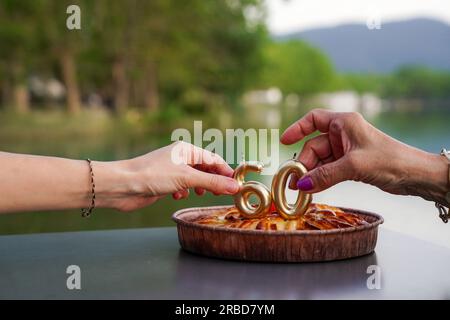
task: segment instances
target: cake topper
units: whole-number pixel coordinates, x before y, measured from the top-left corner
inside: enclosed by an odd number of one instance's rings
[[[286,161],[279,168],[272,181],[271,191],[262,183],[255,181],[245,181],[245,175],[249,172],[256,172],[260,173],[264,167],[262,163],[258,162],[248,162],[244,161],[236,168],[233,176],[241,186],[240,190],[234,197],[235,205],[242,215],[248,218],[256,218],[264,216],[271,212],[271,206],[273,202],[278,213],[285,219],[295,219],[304,214],[312,200],[312,195],[299,191],[297,198],[294,204],[288,204],[286,197],[285,190],[287,182],[290,176],[294,173],[299,179],[308,171],[300,162],[296,160],[294,154],[294,158]],[[255,195],[258,199],[258,205],[252,205],[250,202],[250,195]]]

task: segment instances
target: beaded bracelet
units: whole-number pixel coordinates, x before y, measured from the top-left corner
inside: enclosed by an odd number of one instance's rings
[[[94,209],[95,207],[95,201],[96,197],[95,193],[95,189],[94,174],[92,166],[92,162],[89,158],[85,160],[88,162],[88,163],[90,171],[90,175],[91,179],[90,178],[91,186],[91,203],[89,207],[90,208],[87,208],[81,209],[81,216],[84,217],[89,217]]]

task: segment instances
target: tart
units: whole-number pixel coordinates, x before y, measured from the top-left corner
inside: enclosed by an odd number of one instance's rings
[[[323,204],[319,204],[311,203],[308,208],[305,214],[296,219],[287,220],[278,214],[273,206],[270,213],[263,217],[259,218],[247,218],[242,215],[235,206],[223,211],[218,211],[208,215],[198,217],[192,222],[202,225],[206,225],[216,227],[231,228],[251,230],[258,230],[273,231],[282,230],[286,231],[303,230],[322,230],[339,229],[359,226],[369,224],[361,216],[354,213],[346,212],[340,208],[335,207]]]

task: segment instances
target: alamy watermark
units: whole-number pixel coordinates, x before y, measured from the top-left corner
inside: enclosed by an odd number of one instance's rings
[[[369,16],[366,21],[366,25],[369,30],[380,30],[382,26],[381,19],[381,17],[378,11],[376,10],[371,10],[371,14]]]
[[[279,166],[279,129],[256,129],[252,128],[246,129],[225,129],[225,134],[220,130],[216,128],[209,128],[204,131],[202,121],[194,121],[193,136],[190,131],[184,128],[179,128],[173,131],[171,137],[172,141],[182,141],[195,145],[196,147],[203,148],[209,152],[199,153],[195,160],[189,159],[191,164],[202,164],[200,163],[212,164],[217,160],[213,155],[219,155],[229,164],[237,164],[241,162],[245,154],[245,160],[262,162],[264,165],[264,171],[260,174],[267,175],[271,175],[275,174]],[[172,161],[177,164],[186,163],[186,153],[182,150],[186,147],[180,144],[180,148],[174,148],[172,152]],[[204,146],[204,142],[209,143]]]
[[[69,265],[66,270],[66,273],[69,274],[66,281],[66,286],[68,290],[81,290],[81,270],[79,266],[77,265]]]
[[[377,290],[381,289],[381,267],[377,265],[369,265],[367,268],[366,273],[370,275],[367,280],[366,283],[368,289],[371,290],[377,289]]]
[[[66,10],[66,13],[69,15],[66,20],[66,25],[67,29],[72,30],[81,30],[81,8],[77,5],[69,5]]]

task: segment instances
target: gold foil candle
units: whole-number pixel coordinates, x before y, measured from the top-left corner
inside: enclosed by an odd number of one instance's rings
[[[284,219],[295,219],[305,213],[312,199],[311,195],[299,191],[297,198],[294,204],[288,204],[285,192],[287,182],[291,174],[295,174],[300,179],[307,171],[305,167],[299,162],[295,160],[288,160],[282,164],[273,178],[271,191],[262,183],[255,181],[245,181],[245,175],[249,172],[261,172],[263,168],[262,163],[253,163],[243,162],[235,169],[234,178],[237,180],[241,187],[240,191],[234,196],[235,205],[242,215],[248,218],[257,218],[262,217],[270,213],[272,200],[278,212]],[[250,195],[257,196],[259,203],[257,206],[250,203]]]
[[[300,179],[308,170],[298,161],[292,159],[283,163],[279,168],[272,181],[272,198],[278,213],[286,219],[295,219],[305,213],[312,199],[311,194],[304,193],[300,191],[298,193],[297,198],[294,204],[289,204],[286,199],[285,191],[287,182],[290,176],[294,174]]]
[[[234,177],[242,188],[240,190],[234,197],[235,204],[241,214],[248,218],[254,218],[261,217],[269,213],[270,213],[271,201],[271,195],[269,189],[262,183],[255,181],[245,181],[245,175],[249,172],[256,172],[261,173],[263,166],[261,163],[251,163],[243,161],[235,170]],[[253,194],[259,199],[259,206],[253,206],[250,202],[250,196]]]

